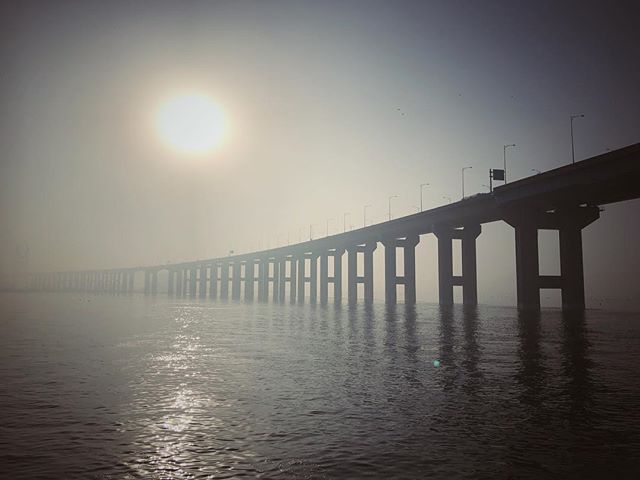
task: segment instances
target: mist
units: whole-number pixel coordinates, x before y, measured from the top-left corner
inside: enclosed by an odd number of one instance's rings
[[[461,198],[461,167],[472,166],[465,174],[466,195],[487,191],[489,168],[502,168],[503,144],[517,144],[508,152],[509,181],[571,163],[570,114],[585,114],[573,124],[577,161],[640,141],[640,71],[636,68],[640,42],[632,2],[601,5],[590,2],[537,2],[524,9],[512,2],[84,2],[7,2],[2,6],[2,157],[0,161],[1,283],[10,284],[18,269],[30,272],[156,265],[255,251],[361,227],[366,204],[368,225],[388,219],[388,197],[393,194],[392,217],[415,213],[420,204],[420,183],[429,183],[423,198],[425,210]],[[638,214],[639,200],[608,206],[599,220],[584,231],[585,279],[588,305],[638,306],[640,286],[631,280],[640,267]],[[205,92],[218,102],[230,132],[212,154],[184,155],[169,149],[152,127],[159,106],[174,93],[185,89]],[[515,302],[514,229],[501,223],[485,225],[478,241],[479,302],[512,306]],[[436,245],[432,236],[423,236],[417,252],[418,301],[437,300]],[[541,236],[541,268],[550,275],[558,270],[556,237]],[[383,298],[381,251],[376,252],[376,298]],[[559,297],[549,294],[542,303],[557,304]]]

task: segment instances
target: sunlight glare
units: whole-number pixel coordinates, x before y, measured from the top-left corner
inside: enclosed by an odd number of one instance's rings
[[[224,134],[225,126],[221,111],[211,98],[203,94],[189,93],[174,96],[161,105],[156,116],[156,129],[159,136],[175,150],[181,153],[192,154],[203,154],[209,152],[218,146]]]

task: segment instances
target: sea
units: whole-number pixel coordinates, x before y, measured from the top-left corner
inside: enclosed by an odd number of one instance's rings
[[[421,478],[516,479],[573,478],[640,479],[640,313],[593,309],[573,314],[547,308],[538,313],[522,313],[513,308],[485,306],[443,308],[435,304],[354,306],[239,303],[157,296],[14,292],[0,294],[0,479],[206,479],[247,478],[300,479]]]

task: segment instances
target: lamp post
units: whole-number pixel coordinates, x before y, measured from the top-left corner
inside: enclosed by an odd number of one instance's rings
[[[424,211],[423,210],[423,187],[427,186],[430,184],[428,183],[422,183],[424,184],[420,184],[420,212]]]
[[[398,197],[398,195],[392,195],[388,197],[388,212],[389,222],[392,218],[391,207],[391,200]]]
[[[366,227],[366,216],[367,208],[372,206],[368,204],[369,205],[364,205],[363,212],[363,227]]]
[[[575,156],[574,143],[573,124],[573,120],[576,118],[584,118],[584,114],[574,114],[570,116],[571,132],[571,137],[572,157],[572,163],[575,163]]]
[[[462,199],[466,198],[465,197],[465,190],[464,185],[465,187],[464,178],[465,178],[464,175],[465,170],[470,169],[472,169],[471,165],[466,167],[463,167],[461,170],[462,182]]]
[[[346,232],[346,220],[349,215],[350,217],[350,213],[349,212],[345,212],[343,215],[343,232]]]
[[[507,183],[507,179],[506,170],[507,172],[506,165],[507,165],[506,160],[506,152],[507,148],[516,146],[516,144],[509,144],[503,146],[503,160],[504,176],[504,180],[505,184]]]
[[[332,218],[327,218],[326,223],[326,236],[329,236],[329,222],[335,220]]]

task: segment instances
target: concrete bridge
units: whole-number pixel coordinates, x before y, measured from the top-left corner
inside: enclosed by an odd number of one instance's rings
[[[384,249],[385,302],[396,304],[398,287],[404,288],[405,303],[416,303],[415,250],[421,235],[433,234],[437,237],[438,257],[439,300],[441,304],[452,304],[454,286],[461,286],[464,304],[477,305],[476,239],[481,233],[481,224],[505,220],[515,230],[517,298],[519,307],[539,309],[541,288],[561,289],[563,309],[582,309],[585,305],[582,244],[582,229],[599,218],[601,205],[640,197],[640,143],[495,188],[492,193],[479,194],[451,204],[360,229],[288,246],[227,257],[165,265],[99,270],[34,274],[29,282],[32,289],[60,291],[133,292],[135,274],[143,273],[145,294],[158,294],[158,272],[168,270],[167,293],[171,295],[220,299],[276,301],[327,303],[331,287],[334,303],[342,302],[343,282],[342,259],[346,251],[348,257],[346,277],[348,303],[357,303],[358,284],[364,284],[364,302],[373,302],[373,253],[380,243]],[[538,261],[538,232],[541,228],[559,231],[561,274],[556,276],[540,275]],[[461,240],[462,275],[453,275],[453,240]],[[403,250],[404,274],[398,276],[396,256],[398,248]],[[358,275],[360,264],[363,274]]]

